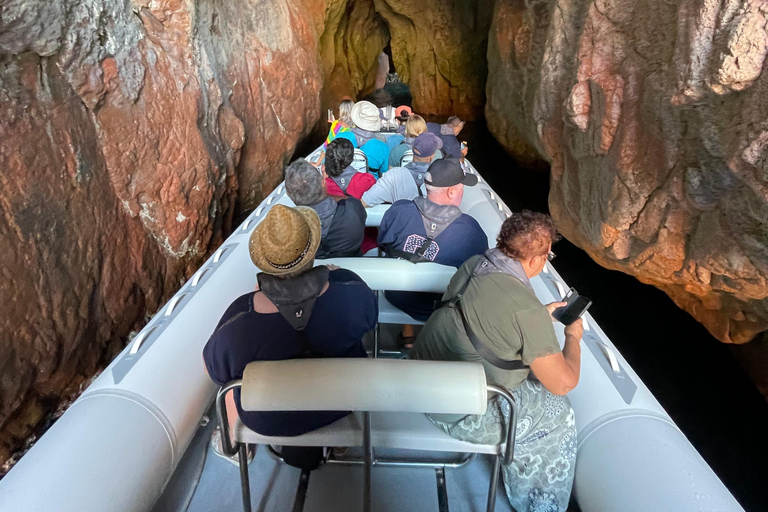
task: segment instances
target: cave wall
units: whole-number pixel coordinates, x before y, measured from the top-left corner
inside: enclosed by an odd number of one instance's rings
[[[129,333],[162,305],[228,234],[237,213],[253,207],[279,183],[285,163],[311,128],[327,130],[320,108],[336,107],[341,98],[367,92],[373,87],[379,53],[392,40],[395,65],[405,80],[412,83],[417,112],[476,118],[484,102],[486,44],[493,0],[411,3],[394,0],[244,0],[232,3],[203,0],[5,0],[0,7],[0,247],[0,301],[6,308],[0,323],[0,463],[40,424],[65,390],[77,387],[122,348]]]
[[[768,75],[763,72],[768,45],[766,2],[750,0],[685,0],[678,2],[655,0],[567,0],[545,1],[497,0],[488,47],[489,70],[486,113],[490,129],[506,148],[528,166],[551,162],[550,210],[563,234],[603,266],[628,273],[664,291],[723,342],[743,343],[768,327]]]
[[[49,406],[65,389],[79,384],[122,348],[125,337],[166,300],[229,232],[235,209],[255,206],[281,180],[282,168],[298,142],[319,117],[322,70],[316,55],[326,9],[325,2],[293,0],[246,0],[235,2],[176,0],[52,0],[45,2],[5,0],[0,8],[0,303],[5,308],[0,318],[0,463],[41,422]]]

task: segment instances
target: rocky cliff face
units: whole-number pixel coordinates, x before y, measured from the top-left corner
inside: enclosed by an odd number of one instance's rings
[[[324,19],[324,2],[242,0],[237,2],[90,0],[53,0],[45,2],[6,0],[0,10],[0,305],[0,461],[40,422],[48,406],[67,387],[76,385],[122,347],[124,337],[169,296],[230,229],[236,201],[244,208],[257,204],[281,179],[282,166],[306,131],[318,118],[322,73],[317,59],[318,35]]]
[[[766,2],[750,0],[685,0],[678,2],[639,0],[564,0],[548,1],[498,0],[489,39],[489,71],[486,112],[490,128],[500,141],[524,162],[535,165],[543,159],[551,163],[550,209],[564,234],[604,266],[633,274],[644,282],[659,287],[724,342],[744,343],[768,326],[768,75],[763,72],[768,45]]]

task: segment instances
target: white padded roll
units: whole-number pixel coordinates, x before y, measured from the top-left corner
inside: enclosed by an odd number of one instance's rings
[[[314,261],[316,266],[332,264],[352,271],[359,275],[372,290],[433,292],[440,293],[445,291],[447,286],[457,269],[453,267],[427,262],[415,264],[407,261],[391,258],[335,258]]]
[[[482,414],[486,412],[487,396],[485,374],[480,363],[346,358],[339,359],[324,358],[258,362],[250,363],[244,373],[241,401],[244,409],[252,411],[282,411],[333,410],[462,414]]]

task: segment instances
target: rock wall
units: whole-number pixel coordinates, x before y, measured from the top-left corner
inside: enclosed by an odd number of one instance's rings
[[[603,266],[633,274],[643,282],[659,287],[724,342],[743,343],[768,326],[768,75],[763,72],[768,45],[768,4],[758,0],[683,0],[677,3],[654,0],[497,0],[489,39],[486,113],[491,130],[506,147],[526,164],[551,163],[550,209],[562,232]]]
[[[42,419],[64,389],[79,384],[122,347],[126,335],[164,302],[230,230],[235,209],[254,206],[280,181],[283,166],[298,142],[319,117],[322,70],[316,54],[325,15],[325,2],[294,0],[244,0],[236,2],[177,0],[51,0],[44,2],[5,0],[0,7],[0,288],[0,440],[0,463]]]

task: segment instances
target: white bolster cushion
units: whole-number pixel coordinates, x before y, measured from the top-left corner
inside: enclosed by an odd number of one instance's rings
[[[457,268],[430,262],[414,263],[404,260],[392,258],[367,258],[353,257],[351,258],[333,258],[322,260],[315,260],[315,266],[333,264],[345,269],[351,270],[360,276],[372,290],[410,291],[444,293]]]
[[[486,378],[480,363],[350,358],[317,358],[253,362],[246,367],[242,383],[241,404],[245,411],[322,411],[329,410],[463,414],[484,414],[487,406]]]

